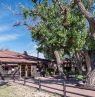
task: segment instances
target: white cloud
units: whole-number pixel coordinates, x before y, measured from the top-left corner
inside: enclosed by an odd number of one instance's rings
[[[0,35],[0,42],[5,42],[18,39],[18,37],[21,35],[17,34],[3,34],[5,35]]]
[[[11,29],[10,28],[8,25],[2,26],[0,24],[0,32],[3,32]]]

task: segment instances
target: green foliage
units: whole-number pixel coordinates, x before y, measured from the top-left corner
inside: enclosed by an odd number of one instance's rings
[[[76,80],[82,80],[82,82],[85,78],[85,76],[81,75],[76,75],[75,79],[76,77]]]
[[[86,40],[85,49],[90,50],[95,50],[95,40],[90,36],[90,32],[89,34],[88,32]]]
[[[78,8],[79,7],[71,8],[69,6],[69,12],[67,16],[67,21],[68,19],[69,26],[65,27],[64,24],[64,17],[61,13],[59,6],[53,2],[51,6],[48,5],[48,0],[44,0],[42,4],[41,5],[37,4],[35,6],[35,10],[27,10],[26,8],[22,7],[23,11],[23,14],[25,18],[26,18],[29,14],[32,18],[37,17],[35,18],[40,17],[40,21],[42,21],[37,25],[35,25],[34,29],[35,30],[31,29],[32,35],[33,40],[37,42],[39,46],[38,49],[39,51],[44,53],[45,54],[49,56],[50,54],[50,58],[54,58],[54,52],[55,50],[62,51],[60,50],[67,51],[70,53],[74,53],[79,50],[82,49],[85,44],[87,35],[86,23],[86,19],[85,18],[80,12]]]
[[[67,45],[69,52],[75,53],[73,52],[78,51],[83,48],[84,45],[86,41],[87,34],[87,30],[85,24],[86,26],[86,21],[85,17],[81,14],[77,8],[77,7],[73,9],[72,8],[68,16],[68,19],[71,25],[70,30],[68,32],[67,36],[68,40],[67,41]]]
[[[45,75],[48,76],[52,76],[54,73],[54,69],[52,68],[47,68],[45,71]]]
[[[20,6],[22,9],[23,14],[24,18],[27,18],[27,13],[28,15],[29,11],[27,8],[25,8],[21,3]]]
[[[95,2],[94,0],[82,0],[83,4],[85,5],[86,9],[90,9],[92,5],[93,2]]]

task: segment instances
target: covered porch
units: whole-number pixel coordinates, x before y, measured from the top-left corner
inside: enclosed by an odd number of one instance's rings
[[[37,61],[32,59],[29,55],[18,53],[10,51],[0,51],[0,72],[3,76],[6,75],[6,77],[9,73],[11,76],[11,77],[15,77],[17,74],[19,78],[25,78],[23,77],[29,78],[35,76],[36,71]]]

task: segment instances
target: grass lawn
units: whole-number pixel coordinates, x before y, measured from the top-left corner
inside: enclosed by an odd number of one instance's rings
[[[28,87],[26,86],[21,85],[14,83],[10,82],[12,83],[10,83],[7,85],[0,86],[0,97],[61,97],[55,94],[53,94],[43,91],[38,91],[37,89]]]

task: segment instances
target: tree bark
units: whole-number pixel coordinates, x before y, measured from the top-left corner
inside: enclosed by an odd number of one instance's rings
[[[66,80],[66,75],[64,74],[63,63],[62,65],[63,61],[64,60],[61,60],[59,52],[57,51],[58,50],[54,51],[54,53],[56,60],[59,73],[59,74],[61,78]]]
[[[91,66],[91,59],[89,53],[88,55],[88,51],[85,51],[84,53],[85,61],[86,61],[87,73],[88,75],[90,73],[92,69]]]
[[[75,61],[76,65],[77,69],[78,69],[78,73],[81,74],[82,74],[82,62],[78,51],[77,53],[76,51],[75,55],[76,63]]]
[[[91,63],[92,71],[95,67],[95,51],[92,51],[91,54]]]
[[[84,5],[81,0],[74,0],[76,1],[79,8],[81,12],[86,18],[88,20],[91,32],[91,36],[95,39],[95,21],[93,15],[87,10],[86,9]]]
[[[82,1],[80,0],[74,0],[77,1],[77,4],[82,14],[85,16],[89,23],[91,33],[92,39],[93,37],[95,41],[95,21],[93,15],[87,10],[86,9]],[[93,86],[91,87],[95,86],[95,67],[93,68],[91,69],[93,69],[90,73],[87,78],[87,85],[89,86]],[[93,67],[93,64],[92,65]]]
[[[60,58],[60,55],[58,51],[54,51],[54,55],[55,55],[58,68],[58,70],[61,76],[62,72],[63,74],[63,69],[62,62]]]
[[[87,81],[87,86],[93,87],[94,85],[95,87],[95,51],[91,51],[90,59],[91,58],[90,60],[91,64],[91,69],[90,73],[88,73],[86,81]]]
[[[90,86],[91,87],[95,87],[95,67],[89,74],[87,77],[86,81],[86,85],[89,87]]]

